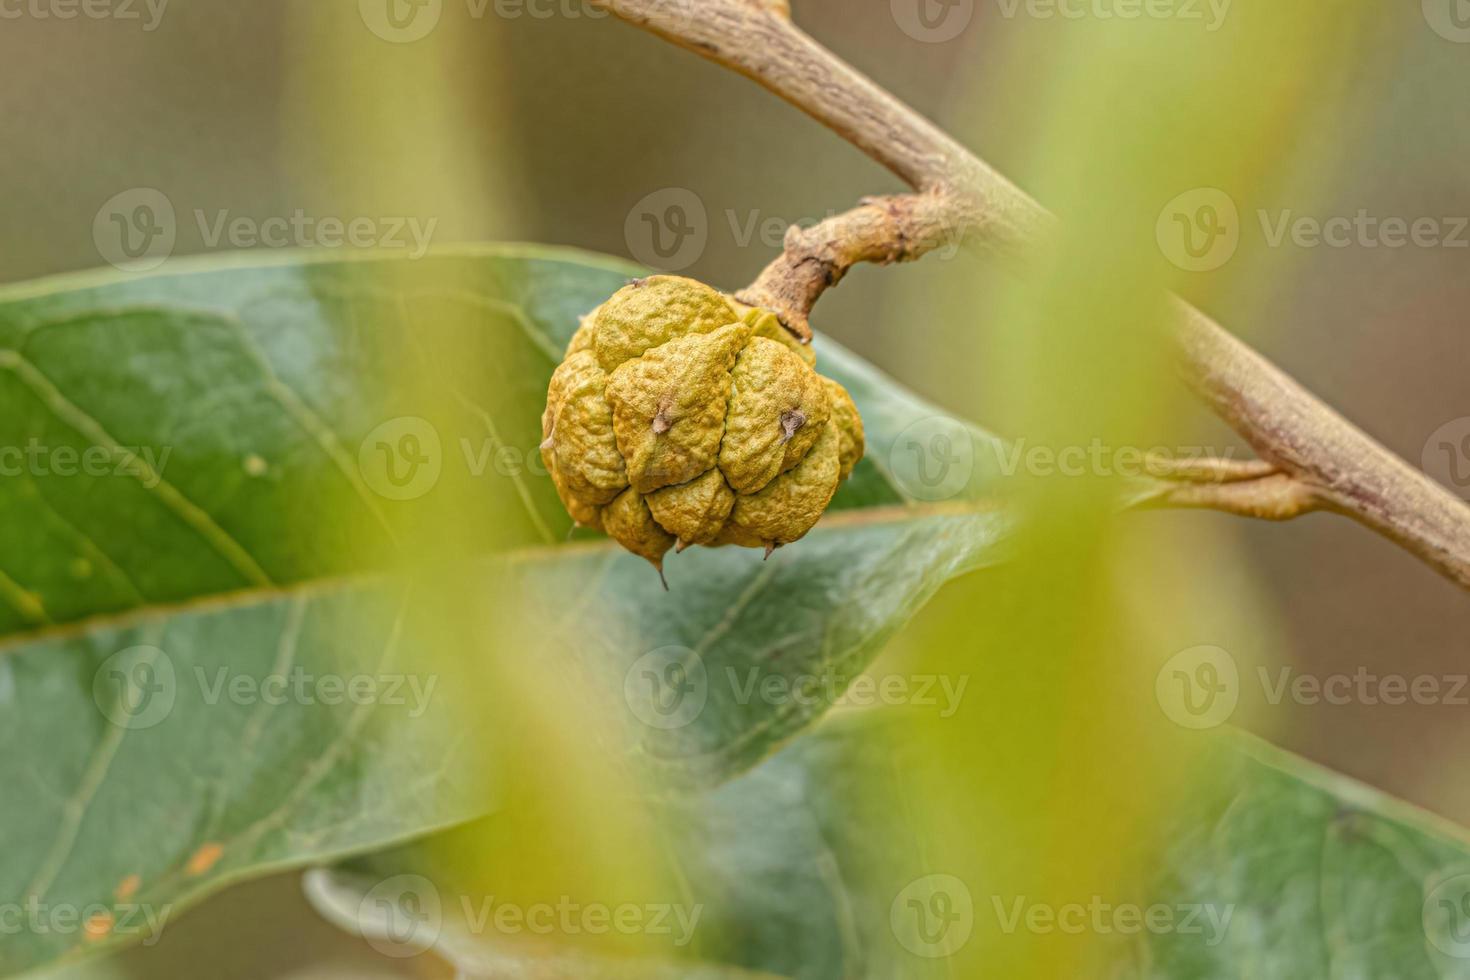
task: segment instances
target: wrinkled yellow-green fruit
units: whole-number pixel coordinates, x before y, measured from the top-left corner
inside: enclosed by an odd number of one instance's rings
[[[670,547],[734,545],[770,549],[799,540],[814,526],[865,450],[859,411],[841,385],[816,373],[812,348],[799,343],[770,311],[745,306],[696,281],[661,274],[631,282],[583,319],[551,381],[543,421],[542,456],[564,505],[579,524],[600,529],[659,568]]]

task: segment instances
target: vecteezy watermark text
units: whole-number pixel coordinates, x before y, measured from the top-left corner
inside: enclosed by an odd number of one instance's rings
[[[142,946],[151,946],[158,942],[173,908],[170,904],[159,906],[143,903],[120,902],[111,904],[95,903],[80,906],[68,903],[49,903],[32,894],[22,902],[0,903],[0,936],[14,936],[24,934],[39,936],[80,934],[86,941],[95,942],[114,936],[138,938]]]
[[[1323,674],[1302,671],[1290,665],[1272,666],[1258,665],[1252,673],[1242,673],[1234,656],[1220,646],[1202,645],[1183,650],[1170,657],[1156,674],[1156,698],[1165,715],[1180,726],[1193,729],[1215,728],[1231,718],[1252,681],[1262,702],[1273,707],[1288,703],[1310,707],[1358,705],[1373,707],[1426,706],[1470,707],[1470,674],[1377,672],[1365,666]]]
[[[1027,896],[1015,896],[1008,899],[992,895],[991,905],[1001,930],[1008,935],[1021,931],[1042,935],[1058,933],[1069,935],[1136,935],[1145,932],[1156,935],[1202,935],[1205,947],[1214,947],[1224,939],[1234,912],[1234,904],[1217,905],[1210,903],[1156,903],[1144,906],[1132,903],[1111,903],[1094,894],[1087,901],[1055,904],[1030,900]]]
[[[311,672],[301,665],[260,675],[245,673],[222,665],[211,669],[195,664],[192,670],[198,701],[207,706],[226,704],[246,706],[291,704],[309,706],[369,705],[408,709],[408,716],[416,720],[427,711],[438,683],[438,675],[389,672]],[[189,675],[175,668],[174,659],[160,647],[139,644],[119,651],[105,659],[93,673],[93,699],[104,717],[120,728],[138,731],[159,725],[171,716]]]
[[[642,723],[659,730],[681,729],[697,719],[717,688],[723,701],[727,698],[743,706],[758,703],[774,706],[794,704],[804,707],[871,707],[877,705],[937,709],[939,717],[947,719],[957,714],[969,683],[969,675],[899,674],[846,676],[829,670],[788,674],[749,667],[742,669],[729,665],[712,672],[697,651],[676,645],[655,648],[633,662],[624,675],[624,698],[630,710]]]
[[[1196,446],[1165,447],[1113,446],[1096,437],[1085,445],[1033,445],[1022,437],[1010,442],[995,442],[992,447],[997,459],[998,471],[1005,476],[1014,476],[1021,472],[1038,477],[1081,477],[1085,476],[1135,478],[1168,476],[1186,464],[1213,459],[1229,461],[1236,455],[1234,447],[1223,448]]]
[[[381,423],[368,433],[359,445],[358,466],[364,481],[371,490],[388,500],[407,501],[423,497],[434,489],[444,472],[447,460],[454,460],[455,453],[446,451],[439,429],[428,420],[415,416],[400,416]],[[477,436],[473,438],[461,436],[457,441],[464,474],[472,479],[485,478],[491,470],[497,476],[515,480],[527,474],[540,478],[550,477],[538,447],[517,447],[492,437]]]
[[[234,215],[227,209],[219,209],[210,214],[199,208],[193,213],[202,239],[207,248],[218,248],[223,244],[236,248],[266,247],[271,248],[302,247],[407,249],[411,258],[421,258],[429,249],[439,219],[396,216],[343,218],[332,216],[312,216],[299,207],[286,216],[273,216],[262,219]]]
[[[1254,212],[1262,240],[1267,248],[1330,249],[1470,249],[1470,215],[1383,215],[1362,207],[1351,214],[1325,215],[1302,214],[1293,209],[1260,209]],[[1159,214],[1155,230],[1158,246],[1169,261],[1185,271],[1204,272],[1220,269],[1234,257],[1249,226],[1234,199],[1218,188],[1195,188],[1172,199]]]
[[[734,666],[726,666],[724,671],[735,701],[743,706],[756,702],[774,706],[793,703],[808,707],[823,705],[833,707],[906,706],[938,708],[939,718],[950,718],[957,712],[970,679],[968,674],[954,678],[949,675],[929,674],[842,677],[830,671],[795,675],[765,673],[753,666],[739,672]]]
[[[136,22],[144,32],[151,33],[158,28],[166,12],[170,0],[0,0],[0,20],[18,20],[22,19],[70,21],[80,18],[97,21],[112,20],[123,22]]]
[[[409,707],[408,717],[417,719],[426,711],[438,681],[438,676],[394,673],[372,674],[362,673],[346,675],[330,673],[312,673],[297,665],[285,673],[274,673],[262,677],[234,672],[222,665],[210,673],[200,666],[193,668],[205,704],[214,705],[226,700],[237,705],[263,704],[338,705],[345,704]]]
[[[1008,935],[1023,931],[1039,935],[1057,934],[1136,935],[1143,933],[1202,937],[1206,947],[1214,947],[1224,940],[1235,909],[1234,905],[1195,902],[1141,904],[1109,901],[1096,894],[1083,901],[1056,903],[1036,900],[1026,895],[991,895],[989,905],[999,930]],[[931,874],[907,884],[897,895],[890,906],[890,926],[901,945],[916,956],[936,959],[953,955],[966,945],[973,933],[977,912],[970,890],[961,878],[944,874]]]
[[[91,446],[83,448],[68,445],[49,446],[32,436],[24,446],[0,446],[0,478],[25,476],[67,478],[82,476],[95,478],[120,477],[135,479],[148,489],[154,489],[162,480],[162,474],[172,450],[170,446],[157,451],[152,447],[123,447]]]
[[[520,904],[486,896],[475,901],[463,895],[461,901],[465,919],[472,933],[479,935],[491,932],[508,935],[602,935],[607,934],[668,936],[673,947],[682,948],[691,942],[703,911],[703,905],[686,906],[678,903],[623,903],[615,905],[577,902],[568,896],[562,896],[555,902]]]
[[[446,0],[358,0],[359,14],[366,27],[376,36],[391,43],[406,44],[416,42],[430,35],[439,25],[446,9]],[[490,17],[510,21],[522,20],[578,19],[599,20],[611,16],[611,12],[604,7],[581,0],[462,0],[465,15],[476,22]],[[653,0],[652,6],[662,26],[676,26],[696,15],[699,0]]]
[[[362,897],[357,914],[359,930],[376,950],[392,957],[407,957],[433,947],[443,930],[446,916],[455,915],[469,934],[513,936],[638,935],[665,937],[677,949],[691,944],[705,907],[701,904],[652,902],[588,903],[564,894],[553,901],[522,903],[491,895],[458,895],[457,909],[430,880],[418,875],[399,875],[378,882]]]
[[[1003,17],[1011,19],[1021,16],[1039,20],[1065,20],[1128,21],[1145,20],[1176,21],[1201,24],[1206,32],[1213,33],[1222,28],[1234,0],[996,0]]]
[[[689,268],[702,257],[714,231],[723,228],[738,249],[756,246],[766,250],[780,250],[792,228],[806,229],[840,213],[833,209],[822,215],[789,218],[756,209],[726,208],[721,214],[722,221],[713,222],[703,199],[690,188],[666,187],[649,193],[635,203],[625,218],[625,242],[631,255],[645,266],[673,273]],[[913,237],[907,244],[914,250],[927,252],[932,258],[951,259],[959,252],[963,236],[958,224],[936,227]]]
[[[1101,22],[1170,21],[1203,26],[1208,33],[1218,31],[1228,16],[1233,0],[995,0],[1001,16],[1007,19],[1026,18],[1039,21],[1097,21]],[[971,25],[976,9],[976,0],[890,0],[891,14],[896,25],[908,36],[923,43],[944,43],[959,37]]]
[[[286,214],[265,216],[241,215],[228,208],[194,208],[191,213],[201,241],[206,249],[231,248],[344,248],[406,251],[411,259],[422,258],[428,251],[440,219],[411,216],[373,215],[340,216],[312,214],[298,207]],[[103,260],[124,271],[141,272],[157,268],[172,255],[178,240],[179,222],[175,206],[168,196],[155,188],[126,189],[102,204],[93,220],[93,241]]]

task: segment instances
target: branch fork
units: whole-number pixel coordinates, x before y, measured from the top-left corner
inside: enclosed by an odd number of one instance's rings
[[[782,252],[737,299],[772,310],[803,343],[811,339],[809,315],[817,299],[857,262],[908,262],[957,239],[999,260],[1026,265],[1047,247],[1056,218],[958,142],[795,27],[783,0],[590,0],[615,15],[752,79],[825,125],[906,182],[915,193],[867,199],[858,207],[806,229],[790,229]],[[1165,323],[1182,375],[1193,390],[1255,449],[1261,459],[1248,463],[1219,460],[1202,472],[1170,472],[1139,503],[1157,506],[1205,507],[1268,520],[1285,520],[1320,509],[1343,514],[1399,544],[1463,588],[1470,589],[1470,507],[1357,428],[1256,352],[1181,299],[1173,298]]]
[[[836,285],[853,265],[863,262],[886,264],[914,260],[941,246],[957,244],[962,235],[950,217],[954,207],[943,195],[932,193],[863,198],[860,206],[804,229],[793,224],[786,232],[783,253],[767,266],[751,285],[735,295],[740,302],[774,311],[788,329],[805,344],[813,339],[808,317],[817,299],[829,288]]]

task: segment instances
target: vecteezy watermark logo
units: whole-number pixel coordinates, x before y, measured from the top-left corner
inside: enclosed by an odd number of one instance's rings
[[[581,903],[568,896],[560,896],[555,903],[539,902],[525,905],[500,901],[491,895],[475,901],[466,895],[461,897],[461,910],[466,927],[472,935],[480,936],[490,932],[507,935],[605,935],[609,933],[668,937],[674,948],[683,948],[692,941],[704,908],[701,903],[690,906],[677,903],[624,903],[613,906],[602,903]]]
[[[943,958],[958,952],[970,939],[974,925],[974,908],[971,895],[963,880],[951,875],[932,874],[909,883],[894,899],[890,908],[890,926],[899,943],[912,954],[924,958]]]
[[[0,937],[27,934],[34,936],[80,935],[85,941],[92,943],[115,937],[129,937],[146,947],[152,947],[161,939],[163,930],[173,910],[173,905],[154,906],[150,904],[125,902],[110,904],[95,903],[83,906],[67,903],[46,903],[39,896],[30,895],[22,902],[0,903]]]
[[[451,437],[451,443],[457,443],[460,452],[444,451],[439,430],[426,420],[406,416],[384,422],[367,435],[359,446],[359,469],[370,489],[389,499],[408,500],[427,494],[441,477],[444,466],[462,466],[462,473],[473,480],[494,476],[517,479],[527,474],[540,478],[550,478],[536,441],[525,447],[510,445],[494,437],[468,436]],[[246,473],[259,477],[268,470],[268,464],[260,457],[246,457]]]
[[[586,0],[465,0],[471,18],[482,19],[492,7],[496,17],[507,20],[516,20],[526,17],[535,20],[548,20],[553,18],[602,20],[612,15],[608,9],[593,6]]]
[[[177,694],[176,674],[171,658],[161,649],[146,644],[124,649],[107,658],[94,674],[92,690],[94,701],[105,717],[113,724],[123,729],[138,730],[150,728],[164,721],[172,711]]]
[[[376,36],[394,43],[410,43],[424,38],[439,25],[443,9],[443,0],[359,0],[359,11],[363,21]],[[612,16],[611,11],[588,0],[463,0],[464,12],[471,21],[481,21],[492,15],[497,19],[512,21],[521,20],[579,19],[600,20]],[[698,0],[651,0],[646,6],[646,20],[664,29],[677,31],[695,17]]]
[[[437,25],[442,14],[443,0],[358,0],[359,13],[364,23],[372,33],[384,40],[395,43],[410,43],[421,39],[429,34]]]
[[[1415,216],[1377,215],[1362,207],[1350,215],[1313,216],[1286,209],[1258,209],[1255,214],[1263,243],[1267,248],[1398,249],[1409,247],[1425,249],[1470,249],[1470,216]],[[1165,256],[1182,270],[1199,272],[1217,270],[1233,258],[1245,230],[1236,204],[1226,193],[1209,187],[1187,192],[1171,201],[1159,215],[1156,230],[1158,243]]]
[[[943,43],[958,37],[972,21],[975,8],[975,0],[890,0],[891,13],[895,23],[907,35],[915,40],[926,43]]]
[[[1288,665],[1272,671],[1261,665],[1256,672],[1265,700],[1274,707],[1289,698],[1294,704],[1341,706],[1351,704],[1374,706],[1428,705],[1470,706],[1470,674],[1376,674],[1361,665],[1351,673],[1339,672],[1323,676],[1297,672]]]
[[[669,272],[676,272],[687,268],[700,258],[707,244],[709,235],[709,220],[703,201],[690,189],[679,187],[669,187],[652,192],[638,201],[629,212],[625,221],[625,241],[631,255],[643,265]]]
[[[206,248],[344,248],[406,251],[411,259],[422,258],[428,251],[439,222],[437,218],[362,215],[346,218],[329,215],[313,215],[298,207],[289,214],[261,218],[235,214],[228,208],[209,210],[197,207],[191,212],[201,241]],[[175,249],[179,227],[174,205],[166,195],[153,188],[134,188],[115,195],[98,210],[93,223],[93,240],[103,260],[129,273],[149,271],[163,264]]]
[[[95,216],[93,226],[93,241],[101,257],[116,268],[130,272],[145,272],[161,266],[172,253],[176,240],[177,226],[174,208],[167,196],[154,188],[132,188],[115,195],[103,204]]]
[[[863,708],[878,705],[937,708],[939,717],[948,719],[957,713],[970,680],[970,675],[926,674],[887,674],[880,676],[865,673],[852,678],[831,669],[793,675],[762,671],[753,665],[742,671],[728,664],[724,669],[724,677],[737,704],[748,705],[757,701],[772,706],[796,704],[808,707],[822,706]]]
[[[1223,191],[1213,188],[1199,188],[1181,194],[1168,203],[1161,212],[1156,222],[1156,240],[1166,258],[1181,269],[1194,272],[1212,271],[1225,265],[1234,255],[1239,245],[1241,233],[1239,212],[1233,199]]]
[[[1112,446],[1095,437],[1086,445],[1033,445],[1022,437],[1005,443],[994,443],[991,447],[998,470],[1003,475],[1009,477],[1021,472],[1040,477],[1166,477],[1173,468],[1204,460],[1232,460],[1235,455],[1235,447],[1176,446],[1168,447],[1160,445],[1147,449],[1137,446]]]
[[[788,235],[793,228],[807,229],[821,222],[838,216],[841,212],[831,208],[824,214],[803,217],[793,220],[765,212],[759,208],[744,210],[728,208],[723,213],[732,242],[742,250],[756,244],[769,249],[778,249],[784,247]],[[911,233],[906,239],[906,244],[913,254],[924,254],[932,259],[948,261],[960,253],[964,243],[965,230],[959,222],[941,217],[925,223],[925,227]]]
[[[384,498],[397,501],[405,501],[421,497],[431,491],[437,483],[442,472],[443,456],[439,433],[431,423],[419,417],[403,416],[386,421],[372,430],[360,444],[358,459],[360,472],[367,486]]]
[[[169,0],[0,0],[0,20],[15,20],[26,18],[38,20],[73,20],[80,16],[90,20],[114,20],[124,22],[138,22],[146,34],[157,30],[166,11]]]
[[[229,209],[217,209],[212,213],[197,208],[193,213],[201,239],[206,248],[215,249],[223,245],[237,249],[257,248],[338,248],[407,250],[411,259],[423,258],[430,248],[439,219],[396,216],[358,216],[347,219],[334,216],[314,216],[297,207],[290,215],[271,216],[261,219],[243,215],[233,215]]]
[[[1443,879],[1428,891],[1422,907],[1422,925],[1427,940],[1441,953],[1457,959],[1470,959],[1470,873],[1461,872]]]
[[[205,704],[216,705],[223,701],[238,705],[253,705],[262,703],[273,706],[291,703],[308,706],[320,705],[333,706],[345,704],[408,707],[408,718],[417,719],[427,711],[438,681],[438,675],[401,674],[397,673],[367,674],[312,673],[298,665],[283,673],[273,673],[259,678],[249,674],[232,671],[228,666],[218,666],[211,675],[204,667],[195,665],[194,674]]]
[[[1423,15],[1430,26],[1440,36],[1457,43],[1470,43],[1470,0],[1422,0]]]
[[[1228,16],[1233,0],[998,0],[1003,18],[1012,19],[1022,14],[1032,19],[1047,20],[1059,19],[1073,21],[1088,19],[1103,21],[1165,20],[1202,23],[1207,34],[1218,31]]]
[[[941,416],[932,416],[915,421],[904,429],[895,440],[888,453],[889,469],[901,489],[911,498],[932,502],[953,498],[968,486],[974,467],[974,443],[969,428],[955,419]]]
[[[1156,935],[1202,935],[1205,947],[1214,948],[1225,939],[1235,908],[1234,904],[1192,903],[1139,905],[1131,903],[1112,903],[1095,894],[1085,902],[1070,902],[1057,905],[1031,901],[1025,896],[1017,896],[1008,901],[992,895],[991,904],[1002,932],[1010,935],[1022,930],[1039,935],[1057,934],[1134,935],[1146,932]]]
[[[644,724],[659,730],[672,730],[685,727],[700,715],[708,699],[709,681],[705,664],[697,652],[682,646],[667,646],[653,650],[637,659],[626,673],[624,680],[624,698],[630,709]]]
[[[365,894],[358,907],[358,930],[375,950],[387,956],[403,958],[417,955],[432,947],[437,941],[444,925],[441,895],[431,881],[419,875],[405,874],[387,879],[377,884]]]
[[[1238,705],[1241,689],[1238,667],[1233,657],[1225,649],[1215,646],[1202,645],[1183,650],[1171,657],[1156,675],[1156,698],[1165,715],[1176,724],[1189,729],[1205,729],[1217,727],[1229,719]]]
[[[1414,218],[1373,215],[1366,209],[1359,209],[1353,216],[1341,215],[1324,218],[1297,214],[1289,209],[1270,211],[1261,208],[1257,213],[1263,237],[1268,247],[1275,249],[1288,245],[1303,249],[1332,248],[1396,249],[1411,246],[1418,248],[1470,249],[1470,217],[1439,216],[1419,216]]]
[[[172,447],[163,447],[160,452],[149,446],[113,447],[93,445],[81,450],[73,445],[50,446],[31,436],[25,446],[0,446],[0,477],[16,477],[20,476],[69,478],[79,476],[94,478],[118,477],[136,480],[150,490],[159,484],[172,451]]]
[[[1421,460],[1424,471],[1464,498],[1470,499],[1470,417],[1461,417],[1445,423],[1434,431],[1424,445]]]

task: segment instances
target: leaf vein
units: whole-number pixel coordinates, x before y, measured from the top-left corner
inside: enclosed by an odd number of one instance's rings
[[[152,494],[210,544],[245,578],[259,586],[272,585],[271,578],[242,545],[236,541],[202,508],[192,502],[140,457],[134,457],[135,467],[128,468],[143,489]],[[0,349],[0,369],[11,371],[60,420],[91,440],[115,453],[126,452],[100,423],[67,398],[43,372],[19,352],[12,349]]]

